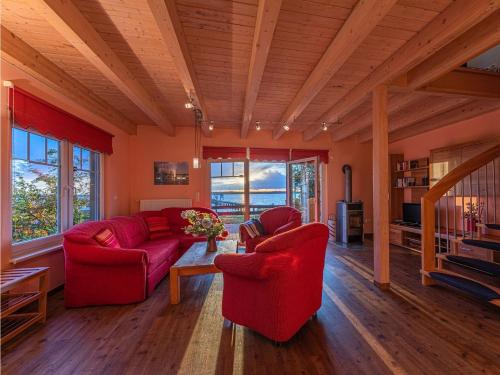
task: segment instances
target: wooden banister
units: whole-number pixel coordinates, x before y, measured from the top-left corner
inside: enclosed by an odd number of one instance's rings
[[[421,198],[422,210],[421,214],[422,228],[422,285],[429,285],[433,283],[431,279],[425,274],[435,270],[435,203],[455,185],[478,169],[500,156],[500,144],[498,144],[468,160],[454,169],[445,176],[437,183]]]

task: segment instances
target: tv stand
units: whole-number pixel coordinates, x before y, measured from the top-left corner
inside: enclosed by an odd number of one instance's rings
[[[420,226],[416,224],[408,224],[401,222],[395,222],[390,224],[389,239],[390,244],[396,245],[416,252],[421,253],[421,249],[422,245],[421,240],[422,234],[422,230]],[[435,233],[436,241],[440,241],[445,241],[445,235],[443,234]],[[441,246],[446,247],[446,243],[441,242]],[[439,244],[436,242],[436,246]]]
[[[421,253],[421,234],[422,232],[420,226],[416,226],[415,224],[409,225],[403,222],[398,222],[390,224],[389,241],[391,244],[406,248],[413,251]]]

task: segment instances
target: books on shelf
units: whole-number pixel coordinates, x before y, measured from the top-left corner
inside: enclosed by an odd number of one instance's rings
[[[415,170],[420,169],[427,167],[429,162],[427,158],[424,158],[420,159],[406,160],[397,163],[396,168],[398,172]]]

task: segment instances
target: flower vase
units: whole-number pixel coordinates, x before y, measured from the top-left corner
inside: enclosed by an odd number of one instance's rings
[[[466,228],[468,232],[475,232],[476,230],[476,220],[474,219],[470,219],[470,218],[466,220],[467,227],[468,228]]]
[[[206,251],[209,252],[216,252],[217,250],[217,245],[216,238],[214,237],[208,237],[207,240],[207,244]]]

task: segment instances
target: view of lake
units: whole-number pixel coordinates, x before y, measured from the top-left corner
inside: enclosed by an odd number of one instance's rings
[[[250,193],[250,205],[286,205],[286,193],[281,191],[276,192],[266,192]],[[236,203],[243,204],[243,193],[235,192],[213,192],[212,195],[212,200],[228,202],[232,202]]]

